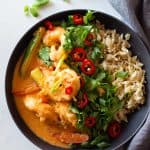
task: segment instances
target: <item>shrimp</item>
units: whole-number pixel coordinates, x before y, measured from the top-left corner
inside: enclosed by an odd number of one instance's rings
[[[56,28],[52,31],[50,31],[48,30],[45,35],[43,39],[43,43],[47,46],[58,45],[56,44],[62,43],[64,39],[64,35],[65,31],[62,27],[54,27]]]
[[[63,46],[60,46],[57,50],[57,46],[56,45],[52,45],[54,46],[51,46],[50,59],[55,62],[58,62],[61,58],[66,52],[64,51]]]
[[[46,120],[52,123],[54,122],[54,123],[58,124],[67,125],[65,126],[72,125],[70,126],[75,127],[77,120],[76,115],[74,113],[70,112],[69,106],[71,105],[67,102],[57,102],[56,104],[54,103],[48,103],[48,100],[45,101],[45,98],[43,102],[43,95],[39,97],[39,95],[29,95],[31,96],[26,96],[24,99],[24,103],[27,109],[36,113],[36,114],[40,119],[40,121],[44,121]]]
[[[53,123],[58,123],[59,121],[59,117],[55,111],[53,105],[48,104],[44,103],[41,102],[38,96],[35,96],[31,95],[33,96],[29,95],[31,96],[26,96],[24,100],[24,103],[26,107],[27,108],[31,111],[35,112],[40,119],[40,121],[44,121],[47,120],[52,122]]]
[[[60,71],[56,74],[51,73],[51,75],[46,77],[46,79],[49,85],[50,90],[47,91],[49,96],[51,100],[56,101],[71,101],[74,96],[76,96],[80,88],[80,79],[76,72],[74,70],[67,68]],[[72,92],[70,94],[66,94],[65,89],[69,86],[73,87],[72,88]]]
[[[63,143],[70,144],[77,144],[85,142],[89,140],[89,136],[86,134],[77,133],[69,132],[63,132],[59,133],[56,133],[52,135],[55,137],[55,138]]]
[[[61,121],[61,123],[65,125],[70,124],[74,127],[75,127],[77,122],[77,118],[75,114],[70,111],[70,104],[67,102],[57,102],[55,106],[55,112],[58,114]]]
[[[47,31],[44,38],[43,37],[43,42],[46,46],[50,46],[51,47],[50,58],[52,61],[57,62],[58,62],[61,57],[67,52],[65,50],[64,52],[63,45],[65,38],[65,34],[64,36],[65,30],[63,28],[59,27],[54,27],[56,28],[52,31],[47,30],[49,31]]]

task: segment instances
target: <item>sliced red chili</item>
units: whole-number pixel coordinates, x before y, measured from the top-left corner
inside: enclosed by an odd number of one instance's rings
[[[86,124],[84,125],[90,128],[94,126],[95,126],[96,122],[96,118],[92,116],[90,116],[86,118],[84,123]]]
[[[45,21],[44,24],[47,29],[52,30],[54,29],[54,26],[52,22],[50,21]]]
[[[86,57],[86,51],[82,48],[76,48],[72,50],[71,55],[73,60],[78,62],[82,62]]]
[[[89,33],[84,41],[85,45],[88,46],[92,46],[93,45],[92,41],[94,38],[93,34],[91,33]]]
[[[78,104],[77,104],[80,109],[81,109],[85,108],[88,104],[89,102],[87,94],[84,92],[82,96],[82,100],[79,101]]]
[[[73,90],[72,86],[69,86],[65,88],[65,93],[69,95],[72,94]]]
[[[95,73],[96,69],[94,64],[91,60],[87,59],[83,59],[85,60],[82,62],[81,68],[82,72],[86,74],[87,75],[93,75]]]
[[[75,14],[74,16],[73,14],[73,20],[74,24],[79,25],[83,24],[83,16],[79,14]]]
[[[108,127],[108,133],[111,138],[116,138],[120,135],[121,131],[121,125],[116,121],[114,121],[110,123]]]

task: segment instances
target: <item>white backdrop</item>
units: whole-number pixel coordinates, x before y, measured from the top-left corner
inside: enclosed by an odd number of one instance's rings
[[[0,89],[1,92],[0,97],[0,149],[3,150],[40,150],[36,146],[31,143],[19,130],[16,126],[10,115],[6,102],[5,95],[4,86],[5,76],[5,72],[8,61],[9,58],[16,44],[23,34],[32,26],[37,22],[43,18],[48,16],[56,12],[69,9],[78,9],[82,8],[98,10],[106,13],[121,19],[120,15],[116,12],[108,2],[107,0],[70,0],[70,3],[67,3],[62,0],[51,0],[51,4],[40,11],[40,17],[36,18],[30,17],[26,17],[24,14],[23,9],[24,5],[28,4],[32,4],[33,0],[1,0],[0,9],[0,82],[1,80]]]

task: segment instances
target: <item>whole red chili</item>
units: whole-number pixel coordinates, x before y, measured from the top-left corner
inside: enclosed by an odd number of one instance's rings
[[[69,86],[65,88],[65,93],[69,95],[72,94],[73,90],[72,86]]]
[[[92,116],[90,116],[86,118],[84,123],[86,124],[84,125],[90,128],[93,127],[96,123],[96,118]]]
[[[77,104],[80,109],[82,109],[86,107],[89,102],[87,94],[84,92],[82,96],[82,100],[78,101],[78,103]]]
[[[83,16],[79,14],[75,14],[74,16],[73,14],[73,20],[74,24],[79,25],[83,24]]]
[[[72,50],[71,53],[72,58],[74,61],[81,62],[86,58],[86,51],[82,48],[76,48]]]
[[[120,135],[121,131],[121,125],[116,121],[114,121],[110,123],[108,127],[108,133],[111,138],[116,138]]]
[[[93,75],[95,73],[96,69],[94,64],[91,60],[87,59],[84,59],[83,63],[82,61],[81,69],[84,74],[89,75]]]
[[[50,21],[45,21],[44,24],[47,29],[52,30],[54,29],[54,26],[52,22]]]
[[[92,41],[94,37],[92,33],[89,33],[84,41],[85,45],[88,46],[92,46],[93,42],[92,44]]]

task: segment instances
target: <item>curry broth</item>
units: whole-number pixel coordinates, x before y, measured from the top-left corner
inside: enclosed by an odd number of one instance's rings
[[[40,138],[50,144],[61,147],[65,148],[69,148],[70,147],[66,144],[60,142],[53,137],[53,134],[56,133],[62,132],[64,129],[54,126],[56,125],[52,125],[45,123],[47,122],[40,122],[40,120],[36,115],[36,114],[27,109],[24,104],[24,101],[23,101],[25,97],[23,96],[13,96],[15,97],[15,101],[17,108],[18,111],[20,115],[25,122],[28,127]],[[16,66],[13,78],[13,89],[22,89],[22,87],[25,83],[30,82],[31,79],[30,78],[24,79],[21,78],[19,72],[19,68],[21,60],[21,57],[20,59]],[[33,64],[31,64],[31,68],[33,68],[39,65],[40,62],[39,61],[37,57]],[[69,129],[65,129],[66,130],[71,130]]]

